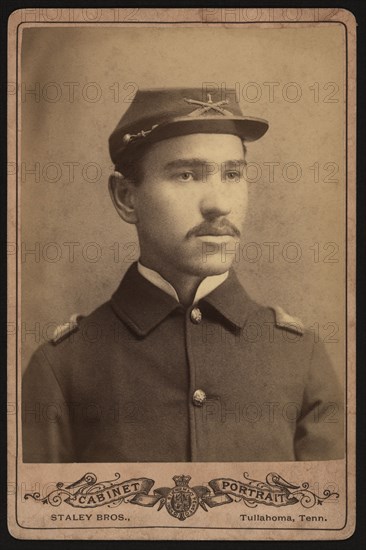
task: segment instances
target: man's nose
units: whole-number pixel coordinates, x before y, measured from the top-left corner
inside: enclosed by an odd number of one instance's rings
[[[223,181],[222,182],[220,174],[217,174],[209,178],[202,185],[202,195],[200,203],[200,207],[201,213],[205,219],[214,219],[218,217],[227,216],[232,211],[232,205],[231,203],[232,199],[230,191]]]

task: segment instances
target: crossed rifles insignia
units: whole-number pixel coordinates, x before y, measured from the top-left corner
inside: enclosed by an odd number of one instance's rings
[[[212,110],[223,115],[230,116],[233,114],[231,112],[222,108],[222,105],[226,105],[230,102],[227,99],[216,102],[213,102],[211,94],[207,93],[207,102],[196,100],[184,98],[187,103],[195,105],[199,105],[200,107],[191,112],[186,116],[200,116]]]

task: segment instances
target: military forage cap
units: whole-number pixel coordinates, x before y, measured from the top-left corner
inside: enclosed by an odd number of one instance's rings
[[[234,134],[246,141],[255,141],[264,135],[268,128],[268,122],[263,119],[244,116],[237,100],[235,90],[228,89],[223,94],[219,91],[207,93],[203,88],[167,88],[161,89],[139,90],[110,137],[109,144],[111,158],[115,165],[131,150],[143,143],[159,141],[167,138],[195,133],[211,133]]]

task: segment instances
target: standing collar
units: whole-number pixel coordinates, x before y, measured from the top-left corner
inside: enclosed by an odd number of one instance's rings
[[[174,298],[179,303],[179,298],[174,287],[156,271],[148,268],[139,262],[137,264],[138,272],[146,279],[159,288]],[[217,287],[225,281],[229,273],[227,270],[225,273],[213,276],[209,276],[202,280],[197,289],[192,305],[196,303],[210,293]]]
[[[186,310],[174,297],[151,282],[139,273],[137,263],[133,263],[125,274],[118,288],[111,298],[111,305],[117,316],[123,321],[139,336],[145,336],[166,318],[170,314],[177,309]],[[238,327],[243,327],[249,314],[259,306],[249,297],[239,282],[233,270],[230,270],[229,274],[221,284],[208,294],[200,299],[200,303],[207,303],[232,324]]]

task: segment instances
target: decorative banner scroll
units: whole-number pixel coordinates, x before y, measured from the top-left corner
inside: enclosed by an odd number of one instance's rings
[[[175,487],[160,487],[149,493],[156,481],[144,477],[119,482],[120,474],[116,472],[114,480],[98,482],[95,474],[87,473],[79,480],[70,485],[65,486],[62,482],[58,482],[55,489],[42,498],[38,492],[25,494],[25,499],[32,498],[37,501],[55,506],[65,503],[74,507],[92,508],[106,505],[110,507],[126,503],[147,507],[153,507],[159,502],[158,511],[165,505],[168,513],[179,520],[183,520],[195,514],[199,506],[204,510],[233,502],[242,502],[249,507],[255,507],[259,504],[269,506],[279,507],[299,504],[305,508],[309,508],[321,504],[330,497],[339,498],[339,493],[324,491],[322,497],[309,490],[309,483],[304,483],[300,486],[288,482],[277,473],[269,473],[266,477],[266,482],[250,479],[248,473],[244,472],[244,481],[235,480],[231,478],[219,478],[209,481],[207,486],[189,486],[190,476],[181,475],[173,477]]]

